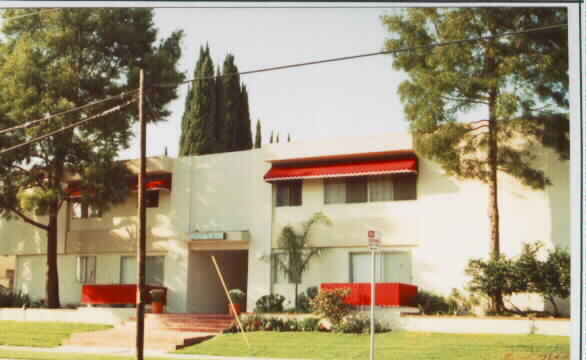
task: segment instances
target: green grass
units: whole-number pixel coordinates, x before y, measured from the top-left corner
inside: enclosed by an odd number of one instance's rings
[[[77,360],[81,359],[86,360],[134,360],[136,357],[104,355],[82,354],[68,353],[48,353],[24,351],[16,351],[0,349],[0,359],[15,359],[38,360]],[[168,358],[162,359],[158,358],[144,357],[149,360],[169,360]],[[556,358],[551,360],[557,360]]]
[[[376,353],[378,359],[438,360],[541,360],[555,354],[550,360],[569,360],[569,337],[530,335],[446,334],[415,332],[394,332],[376,335]],[[228,334],[220,336],[206,342],[179,350],[178,353],[229,356],[249,356],[303,359],[367,359],[369,354],[369,335],[359,335],[304,332],[291,333],[283,332],[255,332],[247,334],[252,348],[249,352],[241,334]]]
[[[75,323],[39,322],[4,321],[0,321],[0,345],[24,346],[39,347],[55,347],[61,345],[62,341],[67,338],[73,333],[94,331],[112,328],[112,326],[108,325],[81,324]]]

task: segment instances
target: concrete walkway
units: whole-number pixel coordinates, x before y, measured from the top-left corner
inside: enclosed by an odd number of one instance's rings
[[[67,345],[58,347],[46,348],[12,346],[0,345],[0,350],[23,351],[45,353],[64,353],[87,354],[119,356],[135,356],[135,351],[124,348],[102,347],[91,347]],[[238,357],[220,356],[200,355],[178,354],[174,354],[161,351],[149,350],[145,350],[144,353],[145,358],[162,358],[173,359],[196,360],[302,360],[300,359],[285,359],[281,358],[277,359],[270,358],[250,357]],[[6,359],[0,358],[0,360],[10,360]]]

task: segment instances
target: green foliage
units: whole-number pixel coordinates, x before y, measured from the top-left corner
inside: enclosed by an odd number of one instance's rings
[[[350,290],[348,289],[333,289],[331,290],[322,290],[311,302],[311,306],[315,314],[330,321],[333,326],[335,326],[341,322],[341,320],[351,312],[352,307],[344,302],[344,298],[349,294]]]
[[[29,306],[31,302],[29,296],[21,292],[12,292],[7,289],[0,286],[0,308],[14,308],[26,306]]]
[[[40,17],[24,17],[7,20],[2,23],[0,66],[0,128],[7,128],[86,104],[138,87],[139,70],[144,69],[146,87],[154,83],[174,83],[183,80],[184,76],[177,68],[181,53],[180,43],[183,32],[174,32],[167,38],[157,40],[157,31],[153,23],[153,10],[144,8],[62,8]],[[133,135],[132,126],[137,120],[137,106],[129,106],[99,119],[4,155],[0,160],[0,216],[8,219],[19,217],[29,224],[46,231],[48,244],[47,303],[50,308],[59,307],[58,274],[56,264],[56,245],[58,229],[57,214],[67,198],[62,185],[71,174],[81,175],[84,201],[104,210],[123,199],[127,193],[127,179],[124,168],[114,160],[121,149],[127,148]],[[0,135],[0,147],[21,143],[84,118],[104,111],[122,102],[117,99],[57,117],[40,125]],[[170,115],[166,105],[177,97],[176,88],[168,87],[146,92],[149,112],[154,114],[150,121],[159,121]],[[28,9],[4,9],[1,14],[6,19],[29,13]],[[33,215],[46,215],[47,219],[39,219]]]
[[[316,331],[320,330],[320,319],[318,318],[309,317],[304,319],[300,321],[300,330],[305,331]]]
[[[261,148],[262,144],[262,133],[260,119],[258,119],[257,122],[256,126],[255,139],[254,148]]]
[[[246,299],[246,295],[242,290],[238,289],[232,289],[229,291],[229,295],[231,300],[234,304],[240,304],[244,303]]]
[[[182,131],[180,141],[180,156],[197,155],[250,149],[253,147],[247,87],[240,83],[239,75],[219,77],[223,74],[231,74],[239,72],[232,55],[228,54],[225,59],[222,72],[219,68],[214,74],[214,65],[207,44],[205,48],[200,47],[200,53],[194,71],[194,78],[200,78],[200,80],[194,81],[193,86],[188,92],[182,122]]]
[[[510,295],[518,293],[538,293],[551,303],[554,308],[555,315],[559,316],[559,310],[555,301],[555,297],[566,298],[570,295],[570,257],[568,252],[559,248],[547,251],[547,256],[545,260],[539,260],[539,252],[543,246],[540,242],[532,244],[524,244],[521,255],[515,259],[510,259],[503,256],[496,260],[491,260],[474,259],[469,262],[466,272],[471,278],[469,285],[469,290],[488,296],[500,292],[504,295]],[[500,309],[501,314],[504,310],[512,311],[505,309]]]
[[[332,331],[339,333],[366,334],[370,333],[370,318],[363,314],[353,314],[344,318],[337,324],[333,327]],[[382,324],[381,322],[375,319],[374,324],[374,332],[377,333],[388,331]]]
[[[408,79],[401,83],[398,90],[418,154],[439,163],[448,175],[477,180],[490,185],[491,256],[497,258],[500,252],[498,234],[497,170],[507,173],[532,189],[542,189],[552,182],[535,162],[539,150],[544,146],[554,149],[563,160],[567,160],[569,147],[568,80],[567,28],[519,34],[511,37],[501,35],[528,29],[567,23],[567,10],[563,8],[428,8],[409,8],[382,19],[390,34],[385,44],[387,50],[415,48],[419,50],[401,51],[393,54],[393,68],[408,73]],[[480,41],[461,42],[453,45],[430,47],[434,44],[489,36],[496,38]],[[472,112],[488,114],[487,118],[470,118]]]
[[[288,262],[284,262],[281,258],[277,258],[279,268],[286,272],[291,282],[295,284],[295,307],[298,308],[298,286],[301,281],[302,274],[308,269],[310,260],[319,253],[319,249],[310,247],[309,244],[310,239],[309,235],[312,228],[320,223],[328,225],[332,224],[327,216],[320,212],[313,215],[309,220],[302,225],[302,230],[300,233],[296,232],[292,226],[288,225],[284,227],[278,240],[279,247],[284,250],[287,256]]]
[[[283,302],[285,301],[285,297],[279,294],[268,294],[270,295],[265,295],[261,297],[257,300],[256,305],[255,312],[262,313],[279,313],[284,311]]]
[[[443,297],[439,295],[420,289],[418,289],[417,295],[415,299],[415,303],[418,308],[422,314],[430,315],[433,314],[445,314],[449,313],[449,309],[450,307],[448,301]]]

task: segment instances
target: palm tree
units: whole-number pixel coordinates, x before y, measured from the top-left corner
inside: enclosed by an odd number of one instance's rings
[[[288,225],[283,228],[279,241],[279,247],[283,249],[288,258],[287,263],[280,257],[276,257],[277,261],[277,266],[287,274],[290,282],[294,283],[295,287],[295,306],[297,309],[298,303],[298,287],[301,280],[301,274],[308,269],[311,258],[318,254],[319,249],[314,247],[309,246],[309,237],[310,231],[315,224],[322,223],[331,226],[331,221],[323,213],[319,212],[311,217],[307,222],[303,224],[302,233],[297,233],[291,225]]]

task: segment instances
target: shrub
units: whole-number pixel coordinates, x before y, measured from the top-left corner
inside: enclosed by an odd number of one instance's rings
[[[283,331],[285,327],[284,321],[278,318],[271,318],[267,319],[262,319],[264,320],[264,324],[263,329],[266,331]]]
[[[285,299],[282,295],[276,294],[272,294],[268,295],[265,295],[257,300],[256,305],[255,312],[262,313],[268,313],[266,312],[276,313],[283,312],[283,303]]]
[[[29,296],[19,291],[15,293],[8,290],[4,288],[5,289],[0,289],[0,307],[21,307],[25,305],[29,306],[31,302]]]
[[[318,295],[319,291],[318,287],[316,286],[310,286],[312,287],[308,287],[306,291],[307,295],[307,297],[311,300],[315,298]]]
[[[452,291],[446,300],[448,304],[448,313],[456,315],[463,315],[470,314],[474,306],[480,305],[480,300],[473,294],[466,296],[458,291],[457,289],[453,288]]]
[[[350,289],[334,289],[330,290],[325,290],[320,292],[310,303],[315,314],[324,318],[330,321],[333,326],[337,325],[345,316],[349,314],[351,310],[351,306],[345,303],[344,304],[344,299],[349,293]]]
[[[318,331],[320,328],[320,319],[316,318],[306,318],[300,321],[300,330],[305,331]]]
[[[288,320],[284,321],[284,331],[299,331],[301,330],[301,326],[299,322],[297,320],[293,319],[286,319]]]
[[[237,304],[243,304],[246,299],[246,295],[242,290],[238,289],[231,289],[229,292],[230,300],[231,298],[232,303]]]
[[[333,331],[340,333],[355,333],[353,334],[370,333],[370,319],[367,315],[353,314],[346,317],[336,325],[333,327]],[[380,322],[375,319],[374,325],[374,329],[375,333],[379,333],[385,331],[385,329]]]
[[[450,305],[446,299],[442,296],[420,289],[417,294],[415,301],[416,306],[417,306],[422,314],[447,314],[450,309]]]

